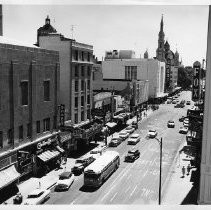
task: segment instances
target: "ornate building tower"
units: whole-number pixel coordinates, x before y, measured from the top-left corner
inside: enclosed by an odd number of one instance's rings
[[[160,61],[165,61],[165,52],[164,43],[164,39],[165,35],[163,31],[163,14],[162,16],[160,26],[160,30],[158,40],[158,47],[156,51],[156,58]]]
[[[146,50],[144,54],[144,58],[147,59],[148,59],[148,51]]]
[[[176,50],[175,54],[174,61],[175,66],[179,66],[180,65],[179,58],[179,54],[177,50]]]

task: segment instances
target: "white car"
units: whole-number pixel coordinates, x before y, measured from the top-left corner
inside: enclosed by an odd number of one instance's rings
[[[188,127],[180,127],[179,133],[183,134],[187,134],[188,130]]]
[[[138,134],[132,134],[128,140],[128,144],[133,144],[133,145],[138,143],[140,140],[140,135]]]
[[[189,127],[189,123],[183,122],[183,126],[188,128]]]
[[[129,126],[125,128],[125,131],[129,133],[130,134],[134,132],[135,130],[136,129],[131,126]]]
[[[123,139],[121,140],[124,140],[128,138],[129,137],[129,133],[126,131],[122,131],[119,133],[119,137]]]
[[[33,191],[27,196],[27,197],[23,203],[25,205],[37,205],[42,203],[47,200],[50,196],[50,190],[44,189],[37,189]]]
[[[183,121],[183,125],[184,123],[189,124],[189,119],[187,118],[186,117]]]
[[[74,175],[73,173],[69,171],[67,171],[63,172],[63,173],[59,175],[59,179],[56,184],[55,189],[55,191],[66,190],[68,190],[70,186],[71,186],[74,181]]]
[[[94,157],[95,159],[99,157],[103,152],[106,148],[105,146],[101,146],[100,148],[99,146],[90,151],[90,155]]]
[[[148,131],[148,137],[151,138],[155,138],[157,135],[157,131],[154,129],[152,129]]]

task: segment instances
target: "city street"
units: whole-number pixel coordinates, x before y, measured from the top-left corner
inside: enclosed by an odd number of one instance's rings
[[[121,161],[119,169],[113,174],[108,179],[100,188],[95,191],[88,191],[83,188],[83,175],[78,176],[68,191],[64,192],[54,192],[53,189],[49,200],[45,204],[158,204],[159,174],[159,163],[160,147],[158,141],[155,139],[149,139],[147,136],[148,130],[152,128],[156,129],[158,133],[157,139],[163,138],[163,150],[162,173],[162,192],[164,192],[168,184],[168,178],[172,168],[179,163],[174,160],[180,146],[185,141],[185,135],[178,132],[182,124],[178,119],[182,116],[186,116],[188,107],[192,106],[193,104],[182,109],[178,108],[174,108],[174,104],[162,104],[160,108],[153,113],[139,124],[139,128],[134,133],[141,133],[142,139],[135,147],[139,149],[141,154],[139,158],[134,163],[128,163],[124,162],[124,157],[129,149],[134,146],[127,145],[127,139],[116,148],[108,148],[108,150],[115,150],[120,153]],[[191,100],[191,92],[182,92],[179,99]],[[167,124],[168,120],[175,120],[175,128],[167,128]]]

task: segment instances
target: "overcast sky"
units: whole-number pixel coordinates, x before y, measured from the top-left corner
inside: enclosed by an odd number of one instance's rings
[[[136,53],[136,57],[142,57],[146,49],[148,49],[149,57],[155,57],[158,44],[158,35],[160,28],[161,15],[164,14],[164,27],[165,39],[167,39],[173,52],[177,49],[183,61],[183,65],[192,65],[194,61],[198,60],[201,62],[203,58],[206,58],[207,33],[208,19],[208,6],[154,6],[132,5],[25,5],[3,5],[3,35],[18,40],[22,40],[31,43],[36,43],[37,29],[44,25],[46,16],[49,15],[52,26],[56,28],[57,32],[62,34],[69,38],[72,38],[71,25],[74,25],[74,29],[73,38],[80,42],[93,45],[94,49],[94,54],[100,59],[105,56],[105,51],[115,49],[119,50],[123,49],[134,50]]]

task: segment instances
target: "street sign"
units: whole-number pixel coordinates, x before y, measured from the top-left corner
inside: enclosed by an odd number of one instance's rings
[[[198,101],[200,98],[200,89],[201,85],[200,84],[201,70],[201,66],[200,62],[196,61],[196,63],[195,61],[193,65],[194,71],[193,79],[192,90],[192,100],[194,101]]]

